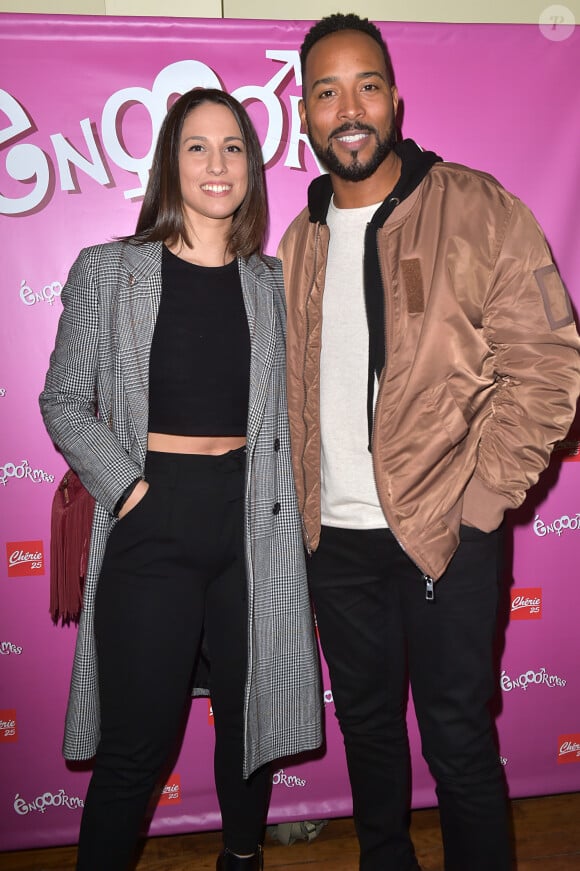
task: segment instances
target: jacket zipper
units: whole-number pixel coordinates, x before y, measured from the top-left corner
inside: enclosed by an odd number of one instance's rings
[[[310,332],[309,304],[314,287],[315,278],[317,271],[318,247],[320,232],[320,224],[317,222],[315,231],[314,250],[313,273],[312,282],[307,294],[305,308],[306,330],[306,339],[304,343],[304,350],[302,374],[302,382],[304,399],[303,404],[302,415],[305,435],[301,459],[301,464],[303,483],[303,502],[300,514],[304,540],[306,549],[309,556],[312,556],[312,547],[304,519],[306,504],[306,474],[304,461],[307,429],[305,414],[307,403],[307,389],[305,373],[307,351]]]
[[[376,487],[377,475],[375,465],[375,459],[374,444],[376,436],[375,420],[381,397],[381,390],[385,382],[389,356],[388,352],[392,342],[392,321],[389,296],[386,290],[386,284],[378,249],[378,232],[376,237],[377,251],[377,260],[379,267],[384,296],[385,328],[385,360],[377,388],[377,399],[373,413],[373,423],[371,444],[372,454],[372,464]],[[413,561],[417,569],[421,574],[425,589],[425,600],[429,602],[435,602],[435,582],[433,578],[422,571],[413,559]],[[405,554],[409,555],[394,531],[391,521],[379,495],[379,501],[391,532]]]
[[[308,556],[312,556],[313,550],[310,541],[310,537],[307,530],[304,520],[303,514],[301,512],[301,522],[304,541],[305,546]]]
[[[429,576],[424,574],[423,579],[425,583],[425,597],[426,601],[435,602],[435,597],[434,580]]]

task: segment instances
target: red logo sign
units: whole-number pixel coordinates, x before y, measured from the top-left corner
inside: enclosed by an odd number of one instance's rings
[[[580,440],[571,434],[568,438],[557,443],[554,448],[554,455],[563,462],[580,462]]]
[[[23,577],[40,575],[44,575],[44,559],[43,542],[39,540],[35,541],[29,541],[7,542],[6,546],[8,573],[8,577]]]
[[[208,707],[208,723],[210,726],[214,726],[214,717],[213,710],[210,697],[207,699]]]
[[[16,742],[18,739],[17,733],[16,710],[14,709],[5,709],[0,711],[0,743]]]
[[[173,773],[169,779],[163,789],[159,800],[158,805],[166,805],[177,804],[181,802],[181,791],[180,774]]]
[[[559,736],[558,741],[559,748],[558,753],[558,764],[576,763],[580,762],[580,733]]]
[[[522,620],[541,619],[542,613],[542,588],[513,588],[511,591],[511,603],[510,620]]]

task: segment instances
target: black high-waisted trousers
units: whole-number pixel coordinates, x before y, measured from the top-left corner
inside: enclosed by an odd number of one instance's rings
[[[149,803],[176,748],[189,698],[203,632],[211,663],[210,681],[215,725],[215,777],[226,847],[239,854],[254,852],[262,836],[269,790],[269,773],[266,766],[244,781],[242,774],[243,746],[243,705],[247,658],[246,576],[243,549],[243,508],[245,448],[219,456],[147,453],[145,476],[150,486],[146,496],[112,529],[105,553],[95,603],[95,625],[101,710],[101,738],[84,808],[79,845],[77,871],[124,871],[131,866]]]

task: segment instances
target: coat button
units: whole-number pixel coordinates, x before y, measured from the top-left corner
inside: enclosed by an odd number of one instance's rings
[[[274,451],[279,451],[280,447],[280,442],[279,438],[275,438],[274,443]]]
[[[281,506],[279,502],[276,502],[273,507],[273,514],[276,515],[280,512],[281,508]]]

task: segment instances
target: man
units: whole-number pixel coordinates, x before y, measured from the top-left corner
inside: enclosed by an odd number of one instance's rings
[[[303,99],[299,110],[315,153],[329,171],[310,185],[308,207],[292,223],[281,244],[288,298],[288,394],[291,417],[293,460],[309,560],[310,584],[347,757],[363,871],[405,871],[419,868],[409,835],[410,772],[405,713],[409,674],[425,758],[436,781],[447,871],[504,871],[512,866],[505,787],[488,706],[496,687],[492,656],[501,566],[502,522],[505,510],[520,505],[548,461],[553,444],[567,435],[580,385],[579,342],[569,301],[541,232],[528,210],[488,175],[448,163],[407,140],[396,143],[397,96],[385,44],[375,25],[354,15],[335,14],[318,22],[302,45]]]

